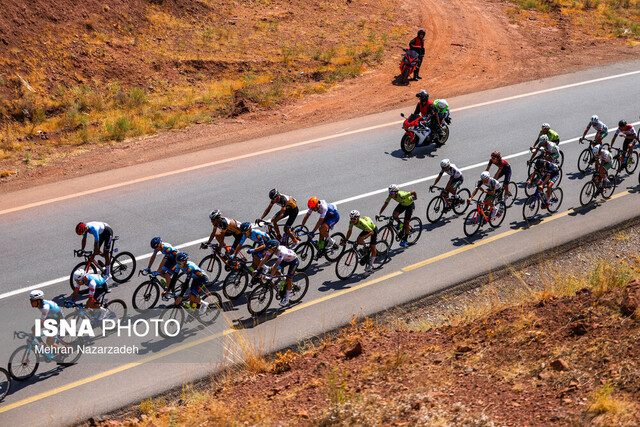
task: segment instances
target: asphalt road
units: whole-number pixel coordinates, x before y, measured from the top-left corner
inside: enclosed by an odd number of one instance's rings
[[[347,323],[352,315],[370,314],[415,299],[608,226],[636,216],[640,203],[637,198],[638,172],[631,176],[625,174],[611,201],[577,210],[579,191],[588,179],[577,172],[576,160],[583,147],[576,142],[594,113],[614,130],[619,119],[639,122],[640,60],[450,99],[453,121],[450,140],[442,148],[417,148],[412,157],[403,157],[399,143],[402,133],[399,112],[411,113],[414,105],[398,110],[196,153],[4,195],[0,203],[0,310],[3,326],[0,341],[0,355],[4,361],[21,342],[10,339],[13,331],[28,329],[22,321],[25,311],[31,320],[39,314],[28,305],[27,290],[40,286],[48,298],[62,298],[69,293],[68,274],[77,261],[71,252],[80,245],[73,228],[79,220],[105,220],[121,238],[117,246],[134,253],[142,267],[148,262],[149,240],[156,235],[185,249],[196,261],[206,254],[195,245],[211,232],[208,212],[217,207],[224,215],[243,221],[258,218],[268,203],[267,192],[274,186],[304,204],[311,195],[336,203],[343,217],[335,229],[346,232],[348,212],[354,208],[371,217],[378,213],[391,182],[418,193],[416,213],[425,224],[419,244],[402,251],[394,246],[391,260],[382,270],[366,276],[360,267],[353,279],[346,282],[336,279],[333,266],[324,262],[310,271],[311,286],[303,302],[283,312],[273,310],[256,325],[243,305],[236,305],[208,329],[191,323],[178,340],[145,339],[134,341],[141,349],[139,356],[107,359],[84,355],[78,365],[64,369],[42,363],[34,379],[18,384],[0,406],[1,425],[33,425],[35,419],[47,424],[66,424],[131,403],[242,360],[250,352],[270,352]],[[530,228],[523,222],[521,201],[515,202],[500,229],[485,228],[471,240],[464,236],[462,219],[451,215],[436,226],[426,223],[425,208],[433,196],[426,190],[444,157],[464,169],[465,187],[473,185],[493,150],[500,150],[514,167],[514,182],[525,180],[527,151],[544,121],[560,134],[565,161],[563,182],[564,200],[559,213]],[[115,287],[110,297],[124,299],[130,305],[132,291],[142,279]],[[96,341],[96,345],[121,345],[116,337]],[[407,90],[418,92],[419,86],[414,83]]]

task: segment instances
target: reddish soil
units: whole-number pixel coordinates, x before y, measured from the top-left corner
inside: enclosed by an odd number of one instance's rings
[[[396,73],[399,51],[390,52],[388,58],[379,68],[356,79],[341,83],[327,93],[310,96],[303,100],[290,102],[265,110],[255,111],[211,125],[196,125],[184,131],[164,133],[150,138],[111,145],[89,147],[87,151],[79,155],[55,158],[44,166],[25,169],[19,174],[0,180],[0,193],[21,189],[74,176],[145,162],[178,154],[279,133],[319,123],[339,120],[396,108],[414,100],[414,94],[423,87],[436,97],[448,97],[554,75],[615,61],[638,58],[640,50],[619,39],[590,39],[576,29],[561,15],[546,16],[532,11],[512,22],[505,11],[511,4],[486,0],[454,0],[446,2],[431,0],[409,0],[404,7],[414,23],[427,29],[427,55],[422,73],[424,79],[407,87],[392,85]],[[27,12],[14,5],[13,14],[23,14]],[[75,166],[89,163],[94,167],[81,170]],[[49,12],[43,11],[35,16],[45,16]],[[7,38],[12,32],[6,29]]]

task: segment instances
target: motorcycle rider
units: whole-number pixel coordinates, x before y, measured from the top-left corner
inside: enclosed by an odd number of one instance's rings
[[[419,29],[416,37],[410,41],[409,45],[409,49],[415,51],[419,56],[418,62],[414,71],[414,75],[413,80],[417,81],[417,80],[423,78],[419,76],[419,71],[425,54],[424,39],[426,32],[423,28]]]
[[[434,112],[433,103],[429,98],[429,93],[422,89],[415,96],[420,99],[417,105],[413,114],[417,114],[421,115],[426,119]]]

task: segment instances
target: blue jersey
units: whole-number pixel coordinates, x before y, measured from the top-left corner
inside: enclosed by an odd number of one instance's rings
[[[41,311],[41,320],[44,320],[48,318],[60,318],[62,315],[60,307],[56,303],[52,301],[47,300],[43,300]]]
[[[87,285],[89,288],[89,297],[93,297],[97,288],[103,287],[106,288],[106,279],[99,274],[86,274],[87,281]],[[80,288],[80,284],[76,283],[75,288],[76,290]]]
[[[181,272],[187,275],[187,277],[193,279],[201,277],[208,279],[204,271],[194,263],[192,261],[188,261],[183,268],[176,266],[177,272]]]
[[[108,223],[93,221],[91,222],[86,223],[87,229],[88,230],[84,233],[85,237],[87,233],[91,234],[94,238],[96,242],[100,240],[100,234],[104,231],[106,227],[109,227]]]
[[[165,258],[174,257],[178,254],[178,250],[171,245],[171,244],[164,242],[155,250],[154,249],[154,254],[158,253],[156,252],[160,252],[165,255],[164,256]]]
[[[250,235],[248,238],[257,243],[260,245],[264,244],[268,239],[269,241],[269,236],[264,231],[257,229],[252,229]],[[239,244],[243,244],[247,238],[247,236],[244,233],[243,236],[239,243]]]

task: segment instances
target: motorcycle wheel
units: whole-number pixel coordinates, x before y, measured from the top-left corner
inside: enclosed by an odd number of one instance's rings
[[[414,135],[413,142],[411,136],[408,134],[406,134],[402,137],[401,142],[401,148],[404,153],[408,155],[415,149],[416,145],[415,141],[416,137]]]
[[[408,85],[408,79],[410,71],[409,67],[405,67],[402,71],[401,78],[401,83],[404,85]]]
[[[449,138],[449,127],[446,125],[444,125],[442,129],[443,129],[444,133],[444,136],[440,138],[439,135],[437,139],[437,144],[440,145],[444,145],[447,141]]]

